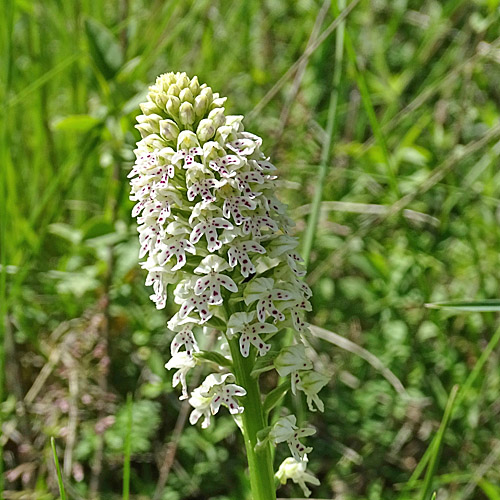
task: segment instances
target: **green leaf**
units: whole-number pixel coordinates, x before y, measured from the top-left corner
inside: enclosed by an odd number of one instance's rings
[[[85,19],[85,27],[91,55],[98,69],[107,80],[113,79],[123,63],[123,56],[121,48],[117,40],[109,29],[94,19]]]
[[[491,500],[500,500],[500,487],[490,482],[485,479],[480,479],[477,484],[483,490],[484,494]]]
[[[220,366],[228,367],[232,367],[232,362],[220,354],[216,352],[210,351],[201,351],[193,354],[195,358],[204,360],[212,362]]]
[[[500,311],[500,299],[486,299],[488,300],[468,301],[446,301],[426,304],[426,307],[434,309],[444,309],[453,310],[457,312],[496,312]]]
[[[288,380],[277,387],[267,394],[263,404],[263,410],[265,414],[268,414],[278,403],[284,396],[290,388],[290,380]]]
[[[114,233],[115,229],[114,225],[103,217],[96,217],[89,220],[84,224],[82,228],[83,236],[83,240],[91,239]]]
[[[72,132],[77,133],[84,133],[88,132],[95,127],[101,123],[101,120],[95,117],[84,114],[79,115],[69,115],[56,121],[54,125],[54,129],[58,131]]]

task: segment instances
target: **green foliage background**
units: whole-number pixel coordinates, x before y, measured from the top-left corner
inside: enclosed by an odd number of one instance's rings
[[[318,431],[309,467],[323,482],[312,494],[318,498],[386,500],[420,498],[422,481],[408,481],[437,430],[453,385],[463,386],[499,325],[496,313],[455,314],[423,307],[439,300],[499,298],[500,196],[499,148],[500,8],[498,0],[360,0],[347,15],[344,38],[334,31],[313,51],[308,50],[344,7],[344,2],[265,0],[261,1],[5,0],[2,8],[0,54],[2,118],[0,125],[0,307],[3,335],[1,412],[5,499],[52,499],[58,491],[49,438],[55,436],[70,498],[120,498],[127,423],[126,394],[133,393],[131,496],[138,499],[153,498],[167,443],[171,440],[181,406],[165,368],[170,337],[165,324],[173,309],[156,312],[137,262],[138,247],[126,176],[133,162],[134,118],[150,83],[163,71],[186,71],[228,97],[228,112],[247,115],[245,128],[264,137],[264,147],[284,180],[281,198],[288,203],[303,241],[314,193],[321,188],[323,201],[311,251],[308,280],[314,292],[311,323],[351,340],[349,349],[317,339],[318,359],[336,373],[323,394],[326,412],[311,418]],[[500,367],[496,348],[460,397],[443,440],[442,454],[433,484],[438,500],[500,499]],[[224,415],[206,432],[188,425],[182,433],[162,499],[241,499],[249,497],[242,443],[232,420]],[[401,381],[396,388],[360,354],[356,346],[365,348]],[[278,491],[287,498],[301,494],[292,484]],[[321,162],[327,167],[324,180],[319,176]]]

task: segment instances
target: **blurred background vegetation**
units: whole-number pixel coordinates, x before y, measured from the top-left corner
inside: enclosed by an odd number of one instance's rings
[[[332,0],[164,1],[120,0],[5,0],[2,5],[0,55],[2,118],[0,125],[0,304],[3,338],[0,442],[3,450],[3,497],[7,499],[51,499],[58,496],[49,438],[55,437],[70,499],[120,498],[127,419],[126,394],[133,394],[131,498],[237,500],[249,497],[241,440],[231,419],[222,415],[207,432],[185,424],[186,411],[171,388],[171,375],[164,369],[170,337],[165,322],[173,310],[155,311],[138,264],[138,246],[126,176],[133,162],[132,148],[139,137],[132,124],[149,85],[163,71],[186,71],[228,97],[228,112],[246,115],[246,129],[261,135],[283,182],[281,198],[289,204],[303,242],[316,192],[323,190],[317,229],[313,226],[308,281],[314,292],[310,322],[320,328],[315,345],[320,361],[336,372],[331,384],[322,392],[327,411],[310,419],[318,430],[309,468],[323,481],[312,496],[348,500],[405,500],[419,498],[423,475],[417,467],[438,428],[453,385],[463,386],[446,432],[434,482],[438,500],[500,499],[500,365],[494,334],[500,326],[496,313],[457,314],[424,308],[429,301],[500,298],[499,168],[500,10],[499,0]],[[278,491],[284,497],[300,496],[300,491],[290,484]]]

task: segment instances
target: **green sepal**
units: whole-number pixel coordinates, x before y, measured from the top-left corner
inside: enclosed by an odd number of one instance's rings
[[[259,431],[257,434],[257,443],[253,449],[257,452],[262,449],[267,445],[268,441],[268,437],[272,429],[272,426],[267,426]]]
[[[226,322],[223,320],[215,316],[212,316],[208,321],[203,324],[203,326],[212,328],[221,331],[225,331],[226,327]]]
[[[255,363],[252,371],[251,372],[251,377],[257,378],[261,374],[268,371],[274,369],[273,361],[278,355],[280,351],[270,351],[264,356],[258,358]]]
[[[290,380],[289,379],[268,393],[264,401],[263,406],[263,411],[266,416],[278,403],[281,399],[287,393],[291,386]]]

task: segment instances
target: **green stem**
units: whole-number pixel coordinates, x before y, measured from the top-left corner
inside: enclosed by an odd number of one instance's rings
[[[318,224],[325,180],[331,157],[331,145],[336,128],[337,121],[336,119],[342,72],[342,68],[344,48],[344,20],[339,25],[336,36],[335,63],[333,74],[332,89],[330,95],[327,123],[325,138],[322,147],[320,164],[316,181],[316,186],[310,214],[308,220],[302,250],[302,256],[304,260],[306,269],[308,268],[311,252],[313,245]],[[339,17],[339,9],[345,9],[345,0],[338,0],[338,6],[335,5],[335,15]]]
[[[240,398],[241,402],[245,409],[242,415],[242,422],[243,432],[248,461],[252,494],[252,500],[276,500],[276,494],[270,444],[255,452],[255,446],[257,442],[257,433],[266,427],[266,420],[264,416],[259,385],[257,379],[251,376],[255,354],[253,350],[248,358],[242,358],[238,343],[238,339],[234,338],[229,342],[237,384],[243,387],[247,392],[245,397]]]

